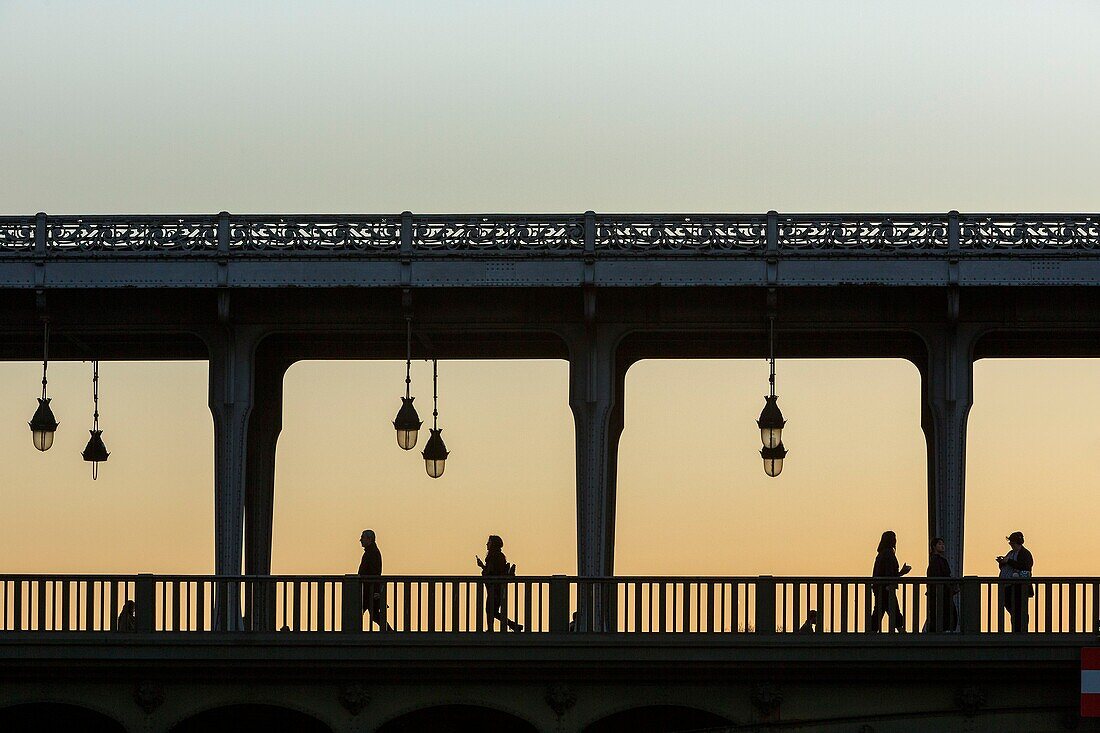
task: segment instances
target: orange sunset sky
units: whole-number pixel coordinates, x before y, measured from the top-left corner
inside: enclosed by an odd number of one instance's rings
[[[414,0],[403,3],[1,3],[0,214],[154,212],[768,211],[1095,211],[1100,200],[1100,96],[1081,93],[1100,83],[1100,5],[1092,2],[879,3],[875,2],[513,2],[447,3]],[[768,386],[766,361],[645,361],[629,371],[619,473],[616,571],[625,574],[868,574],[882,529],[899,533],[898,555],[922,574],[926,563],[926,468],[916,369],[901,360],[779,360],[778,386],[790,456],[779,480],[762,475],[756,421]],[[375,528],[389,573],[473,573],[487,533],[499,533],[521,574],[576,572],[574,446],[564,361],[446,362],[440,365],[441,421],[452,456],[443,480],[428,480],[418,455],[399,451],[390,424],[403,391],[404,362],[299,362],[286,376],[284,429],[278,447],[273,567],[276,572],[345,573],[357,567],[359,531]],[[79,455],[91,423],[91,364],[55,362],[50,366],[50,391],[61,426],[51,452],[36,453],[27,427],[39,389],[40,363],[0,363],[0,572],[211,572],[213,564],[212,430],[204,362],[102,363],[102,428],[111,456],[95,483]],[[986,360],[975,365],[975,402],[969,423],[965,574],[994,574],[1008,531],[1023,530],[1040,574],[1095,574],[1100,543],[1100,360]],[[416,362],[413,386],[422,415],[430,413],[430,363]]]

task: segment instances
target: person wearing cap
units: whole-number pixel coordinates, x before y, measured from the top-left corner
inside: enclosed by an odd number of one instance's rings
[[[1006,583],[1001,585],[1001,601],[1004,608],[1009,612],[1013,633],[1027,633],[1029,621],[1028,599],[1035,594],[1030,583]],[[1024,534],[1018,530],[1006,537],[1011,549],[1006,555],[997,557],[1000,578],[1031,578],[1034,562],[1033,557],[1029,550],[1024,547]]]
[[[384,632],[392,630],[385,618],[384,583],[376,582],[367,582],[362,585],[362,607],[364,611],[369,612],[371,622],[378,625]],[[374,530],[367,529],[362,532],[360,541],[364,551],[358,571],[359,576],[364,577],[377,578],[382,575],[382,557],[376,542],[376,536]]]

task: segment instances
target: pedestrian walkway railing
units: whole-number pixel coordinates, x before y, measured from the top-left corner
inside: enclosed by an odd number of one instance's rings
[[[112,632],[123,633],[284,632],[333,632],[359,634],[491,633],[508,631],[526,634],[672,634],[749,635],[810,634],[836,635],[872,632],[998,634],[1019,630],[1044,634],[1100,634],[1100,577],[1008,579],[967,577],[958,579],[817,577],[632,577],[586,578],[551,576],[492,578],[452,576],[384,576],[376,579],[357,576],[175,576],[143,575],[0,575],[0,632]]]

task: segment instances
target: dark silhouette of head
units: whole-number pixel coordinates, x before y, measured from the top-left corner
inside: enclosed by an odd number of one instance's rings
[[[376,536],[374,531],[370,529],[365,529],[362,533],[360,538],[361,544],[365,549],[376,543]]]
[[[939,554],[942,550],[937,546],[945,542],[942,537],[933,537],[930,541],[929,550],[931,554]]]
[[[889,550],[891,551],[896,549],[897,540],[895,532],[891,531],[884,531],[878,545],[877,551],[881,552]]]
[[[490,535],[487,542],[487,546],[490,551],[501,551],[503,547],[503,542],[502,538],[496,535]]]
[[[1025,541],[1023,533],[1019,531],[1014,531],[1008,536],[1006,538],[1010,545],[1016,545],[1023,546]]]
[[[135,614],[136,610],[136,605],[134,600],[126,600],[122,609],[122,612],[126,614]]]

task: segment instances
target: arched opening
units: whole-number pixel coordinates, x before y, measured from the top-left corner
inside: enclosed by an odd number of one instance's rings
[[[1095,570],[1095,528],[1100,522],[1100,512],[1095,499],[1100,469],[1100,454],[1095,449],[1100,436],[1095,417],[1100,410],[1100,358],[981,358],[974,365],[974,403],[968,419],[967,442],[964,574],[996,577],[999,569],[994,558],[1010,551],[1005,538],[1012,531],[1023,531],[1027,546],[1035,557],[1035,576],[1085,576]]]
[[[27,424],[41,390],[42,364],[29,361],[0,363],[0,440],[6,459],[0,463],[0,484],[10,487],[0,519],[0,572],[107,573],[209,573],[213,565],[213,422],[209,407],[208,364],[204,361],[101,361],[99,370],[100,426],[110,456],[92,482],[91,465],[80,458],[92,423],[92,368],[76,351],[61,351],[69,342],[61,335],[51,339],[51,352],[60,352],[49,364],[49,393],[59,426],[53,446],[46,454],[35,451]]]
[[[422,731],[432,731],[436,733],[464,733],[471,730],[490,730],[496,733],[533,733],[538,730],[534,725],[512,714],[487,707],[455,704],[430,707],[410,712],[393,719],[378,728],[377,733],[418,733]]]
[[[921,425],[921,385],[919,371],[906,359],[795,359],[781,360],[777,365],[777,395],[787,423],[782,439],[790,452],[780,476],[770,479],[762,469],[760,432],[756,423],[768,391],[768,365],[765,359],[647,359],[634,364],[625,375],[625,428],[619,445],[615,571],[621,575],[869,575],[881,533],[888,529],[897,532],[899,557],[923,571],[927,528],[927,452]]]
[[[519,575],[574,573],[576,566],[575,470],[573,418],[568,405],[568,362],[556,359],[506,360],[448,360],[439,362],[439,422],[450,455],[442,478],[428,478],[421,454],[432,419],[432,363],[418,358],[412,362],[412,392],[423,426],[415,448],[404,452],[397,444],[392,423],[405,388],[405,360],[360,360],[297,361],[284,376],[282,430],[277,449],[272,566],[276,573],[354,573],[362,553],[358,540],[363,529],[375,529],[387,574],[478,574],[474,555],[484,555],[487,535],[501,535],[509,562],[517,563]]]
[[[685,706],[669,705],[652,705],[617,712],[591,724],[584,729],[585,733],[616,733],[620,731],[643,730],[655,733],[674,733],[680,731],[693,731],[731,725],[732,721],[717,714]]]
[[[0,730],[11,731],[63,730],[80,731],[101,731],[105,733],[125,733],[125,727],[107,715],[77,705],[60,703],[45,702],[20,704],[0,709]]]
[[[331,733],[331,728],[315,718],[302,712],[278,706],[259,704],[239,704],[215,708],[198,713],[182,721],[171,729],[171,733],[271,733],[271,731],[294,731],[298,733]]]

